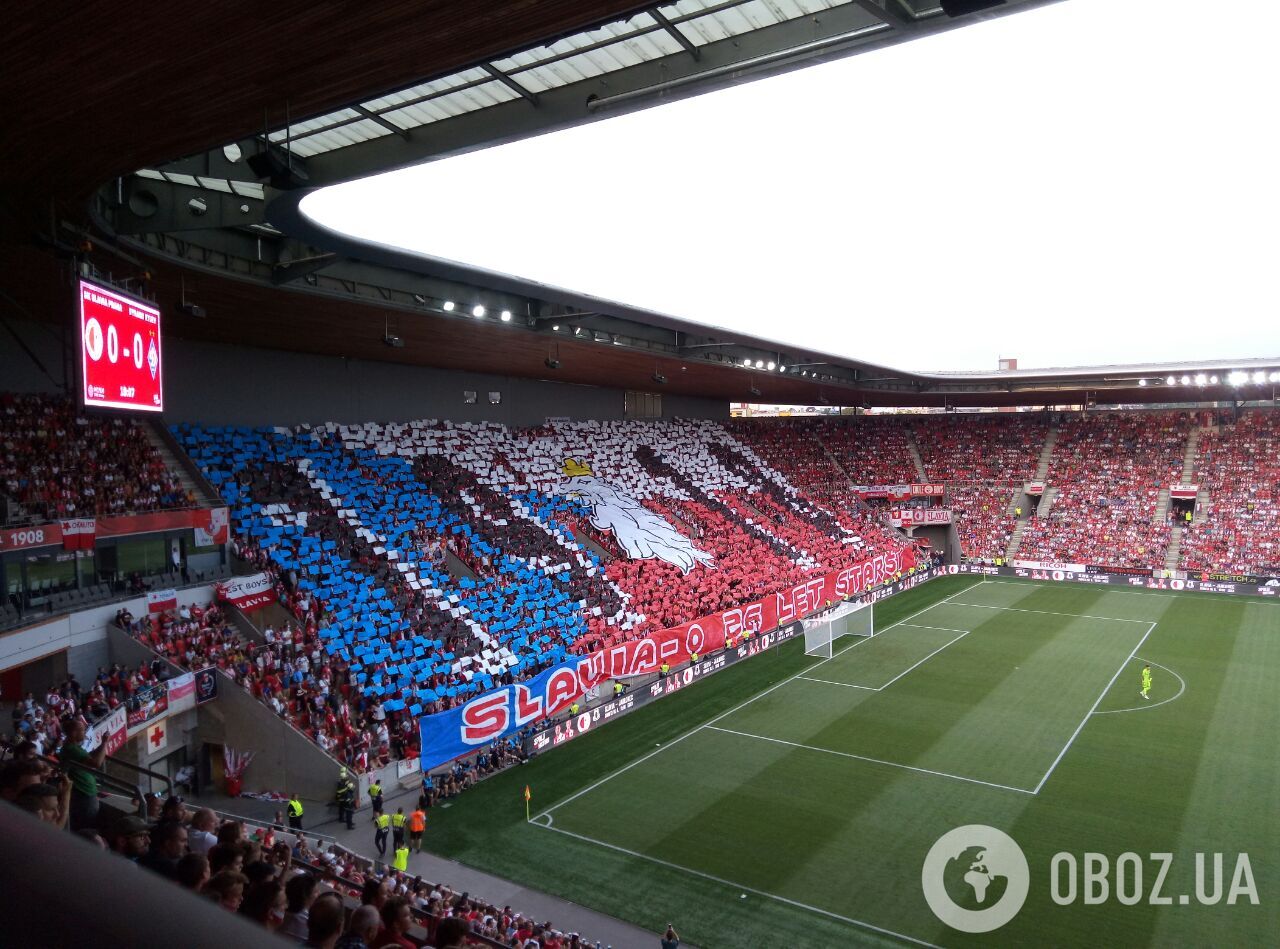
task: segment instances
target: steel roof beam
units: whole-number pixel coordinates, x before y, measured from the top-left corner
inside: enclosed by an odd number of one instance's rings
[[[539,96],[523,86],[505,73],[489,63],[481,63],[480,68],[514,92],[521,96],[535,107],[539,105]]]
[[[696,61],[700,59],[700,50],[655,6],[646,12]]]

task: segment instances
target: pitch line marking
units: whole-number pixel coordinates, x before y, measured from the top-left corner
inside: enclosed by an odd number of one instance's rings
[[[1078,614],[1010,607],[957,602],[950,605],[1004,611],[1010,611],[1075,618],[1084,618],[1140,624],[1145,624],[1151,622],[1143,619],[1131,619],[1101,616],[1086,614]]]
[[[919,624],[905,623],[901,623],[900,626],[912,628],[920,628],[938,631],[947,631],[959,633],[967,633],[972,631],[970,630],[966,630],[950,628],[923,625]]]
[[[609,849],[633,858],[648,861],[664,867],[688,874],[725,886],[747,892],[885,936],[896,938],[929,949],[942,949],[935,944],[860,920],[817,907],[681,865],[557,827],[539,824],[547,829],[584,842]]]
[[[537,817],[542,817],[586,794],[628,770],[669,748],[702,729],[715,723],[837,657],[875,636],[863,638],[851,644],[827,659],[823,659],[747,699],[738,705],[693,728],[657,749],[626,765],[541,812]],[[879,632],[885,632],[945,603],[967,591],[986,582],[985,579],[968,586],[885,627]]]
[[[1116,671],[1107,685],[1098,696],[1090,710],[1084,717],[1037,785],[1033,793],[1038,794],[1087,723],[1097,710],[1098,706],[1124,670],[1136,655],[1151,633],[1157,626],[1157,622],[1151,622],[1146,631],[1128,656]]]
[[[940,646],[936,649],[881,686],[877,691],[883,691],[903,677],[951,645],[967,636],[970,631],[960,631],[960,635]]]
[[[878,692],[881,688],[853,684],[805,676],[800,676],[796,679],[861,690],[873,692]]]
[[[1157,592],[1150,590],[1118,587],[1105,589],[1104,592],[1114,594],[1137,595],[1160,598],[1181,599],[1186,597],[1211,592],[1199,590],[1185,590],[1166,593]],[[987,580],[988,583],[1018,586],[1037,589],[1064,588],[1061,583],[1049,584],[1018,580]],[[1236,594],[1237,597],[1242,596],[1250,597],[1246,602],[1252,605],[1274,607],[1280,607],[1280,602],[1266,600],[1257,594]]]
[[[1161,664],[1134,656],[1140,661],[1164,670],[1176,678],[1180,684],[1178,691],[1173,696],[1152,704],[1147,703],[1119,709],[1101,710],[1094,713],[1098,715],[1103,714],[1111,714],[1127,712],[1138,712],[1152,709],[1171,702],[1181,697],[1186,688],[1186,682],[1177,672]]]
[[[798,743],[782,739],[734,730],[708,724],[707,729],[753,739],[780,744],[792,747],[911,771],[1004,790],[1031,795],[1034,791],[968,777],[846,752]]]

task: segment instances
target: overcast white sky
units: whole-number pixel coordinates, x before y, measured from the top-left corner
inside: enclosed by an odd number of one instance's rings
[[[1280,2],[1253,0],[1216,4],[1186,0],[1068,0],[1059,4],[630,115],[324,190],[304,200],[303,211],[325,225],[354,235],[796,345],[908,369],[995,369],[998,356],[1019,357],[1020,368],[1280,355],[1280,182],[1275,93],[1280,86]]]

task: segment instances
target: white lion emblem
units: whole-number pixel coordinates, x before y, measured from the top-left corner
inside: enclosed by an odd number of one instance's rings
[[[661,516],[646,508],[637,500],[625,494],[615,486],[592,475],[590,468],[570,458],[563,468],[570,477],[558,490],[565,495],[578,497],[591,507],[591,524],[598,530],[611,531],[630,559],[663,559],[686,574],[698,564],[714,568],[714,556],[695,548],[691,541]]]

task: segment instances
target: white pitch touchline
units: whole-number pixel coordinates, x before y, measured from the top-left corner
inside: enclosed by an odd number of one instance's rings
[[[1141,661],[1164,670],[1174,676],[1180,683],[1179,689],[1175,695],[1153,704],[1143,704],[1125,708],[1098,711],[1093,714],[1111,714],[1129,712],[1138,712],[1152,709],[1171,702],[1180,697],[1186,689],[1185,680],[1175,671],[1158,663],[1142,659],[1142,657],[1134,657]]]
[[[1011,611],[1076,618],[1085,618],[1141,624],[1149,623],[1151,621],[1144,620],[1109,617],[1086,614],[1078,614],[1010,607],[1002,606],[995,606],[957,602],[950,605],[992,610]]]
[[[537,824],[546,829],[638,859],[645,860],[667,868],[693,875],[721,885],[738,889],[800,909],[837,920],[844,923],[931,949],[941,949],[934,944],[863,921],[739,883],[613,844],[546,824]]]
[[[785,685],[874,637],[864,637],[826,659],[821,660],[759,693],[703,724],[696,726],[665,745],[618,769],[537,815],[544,816],[593,790],[628,770],[669,748],[705,727],[709,726]],[[977,583],[968,586],[884,628],[881,633],[891,629],[930,610],[946,603],[955,597],[986,582],[985,578]]]
[[[734,730],[707,724],[706,729],[739,736],[837,756],[955,780],[1025,794],[1035,794],[1031,790],[1009,786],[983,780],[856,754],[803,744],[782,739]]]
[[[1084,727],[1115,682],[1157,625],[1156,621],[1152,622],[1135,647],[1113,675],[1111,679],[1090,708],[1036,787],[1033,793],[1038,794]]]

